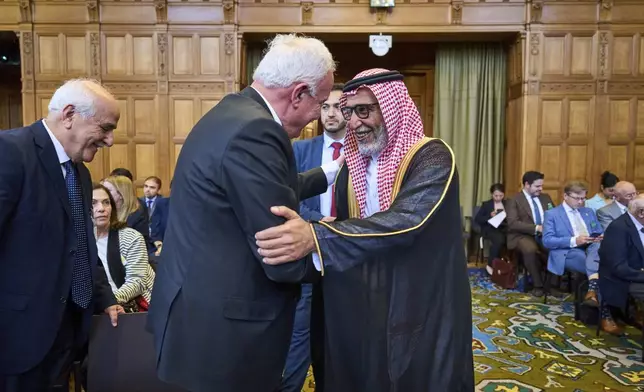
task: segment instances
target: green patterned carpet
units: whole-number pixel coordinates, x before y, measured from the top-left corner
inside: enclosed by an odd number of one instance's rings
[[[476,384],[476,391],[494,392],[571,391],[577,392],[610,391],[618,392],[635,391],[644,392],[644,364],[640,363],[642,335],[640,331],[629,327],[625,336],[616,337],[603,333],[596,338],[595,328],[574,320],[572,298],[557,299],[549,298],[547,305],[528,294],[500,289],[492,284],[483,270],[471,269],[470,274],[473,302],[473,343]],[[310,377],[305,384],[304,391],[310,392],[314,390],[314,381]]]

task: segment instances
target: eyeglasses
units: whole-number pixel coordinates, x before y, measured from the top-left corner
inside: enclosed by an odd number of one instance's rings
[[[360,104],[353,106],[346,106],[341,109],[342,115],[348,122],[351,118],[353,112],[355,112],[359,119],[364,119],[368,118],[370,113],[376,110],[379,105],[378,103],[374,103],[370,104]]]
[[[570,194],[565,194],[569,197],[579,202],[587,200],[586,199],[586,197],[582,197],[574,196]]]

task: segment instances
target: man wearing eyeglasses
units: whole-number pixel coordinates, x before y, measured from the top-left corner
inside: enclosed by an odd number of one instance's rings
[[[615,187],[615,201],[597,210],[597,218],[605,231],[610,223],[625,213],[630,202],[632,200],[637,196],[637,192],[636,187],[632,183],[625,181],[619,181]]]
[[[615,219],[606,229],[599,253],[601,261],[599,266],[600,284],[603,300],[609,305],[619,308],[624,312],[628,304],[629,296],[635,300],[639,308],[639,312],[628,312],[634,314],[640,329],[642,321],[642,303],[644,299],[644,195],[638,195],[628,204],[628,212]]]
[[[361,73],[345,85],[341,102],[342,111],[348,125],[345,147],[346,165],[341,168],[336,181],[337,219],[333,222],[306,222],[293,211],[283,207],[273,207],[273,212],[288,219],[285,224],[256,233],[259,252],[268,264],[287,263],[311,252],[322,273],[323,320],[324,342],[313,341],[324,348],[324,368],[316,374],[316,391],[347,392],[379,392],[474,391],[470,292],[461,229],[458,177],[453,152],[442,140],[425,138],[421,117],[398,72],[372,68]],[[322,308],[313,305],[314,314]],[[317,381],[323,381],[323,388],[318,388]]]
[[[550,250],[548,258],[548,271],[561,277],[566,269],[581,273],[586,274],[589,280],[589,288],[584,300],[585,304],[595,307],[599,306],[598,295],[599,289],[598,280],[599,258],[598,252],[599,244],[603,237],[603,230],[593,210],[584,206],[587,193],[587,185],[577,180],[567,183],[564,189],[564,202],[555,208],[545,211],[545,216],[543,228],[543,245]],[[610,316],[609,310],[604,307],[602,311],[601,327],[605,331],[612,334],[620,334],[621,330]]]

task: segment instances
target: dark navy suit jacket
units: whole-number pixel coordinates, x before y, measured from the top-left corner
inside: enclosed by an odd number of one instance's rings
[[[16,374],[24,372],[41,362],[51,348],[58,331],[70,296],[72,272],[77,244],[66,185],[54,146],[41,120],[29,126],[0,132],[0,374]],[[84,313],[75,335],[77,345],[87,341],[92,313],[116,303],[103,268],[99,262],[90,213],[92,197],[92,187],[90,173],[83,163],[75,165],[83,196],[89,257],[92,268],[92,278],[94,285],[93,302]]]
[[[321,166],[322,162],[322,154],[324,146],[324,136],[320,135],[313,138],[293,142],[293,149],[297,166],[297,170],[301,173]],[[318,221],[324,217],[320,212],[320,200],[319,195],[311,198],[301,201],[300,206],[300,215],[304,220],[313,221]]]
[[[150,218],[150,236],[152,241],[163,241],[164,236],[167,225],[168,215],[169,217],[170,197],[164,197],[157,200],[156,205],[154,209],[154,212]]]

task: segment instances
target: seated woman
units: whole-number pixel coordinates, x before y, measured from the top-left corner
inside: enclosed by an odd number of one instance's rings
[[[131,180],[124,176],[116,175],[118,176],[110,176],[102,180],[101,183],[110,193],[115,202],[117,215],[120,222],[125,222],[127,226],[139,232],[144,238],[148,254],[155,251],[155,247],[150,238],[150,233],[149,218],[147,213],[140,203],[136,196],[133,184]]]
[[[491,244],[488,257],[488,264],[486,269],[489,274],[492,274],[492,261],[496,258],[500,258],[501,252],[506,243],[507,229],[507,221],[505,220],[496,228],[487,221],[505,209],[504,200],[505,193],[504,185],[499,183],[491,185],[490,192],[492,197],[490,200],[483,202],[474,220],[480,225],[483,238],[489,240]]]
[[[613,198],[615,189],[615,185],[620,181],[618,177],[614,174],[606,170],[601,176],[600,187],[600,191],[596,195],[589,199],[585,203],[585,207],[590,208],[596,211],[604,206],[613,202]]]
[[[98,255],[103,264],[110,285],[119,304],[123,305],[126,311],[145,311],[151,299],[151,295],[155,274],[148,262],[148,256],[143,237],[140,233],[133,229],[126,227],[125,223],[119,220],[115,203],[108,189],[102,185],[96,183],[93,187],[92,210]]]

